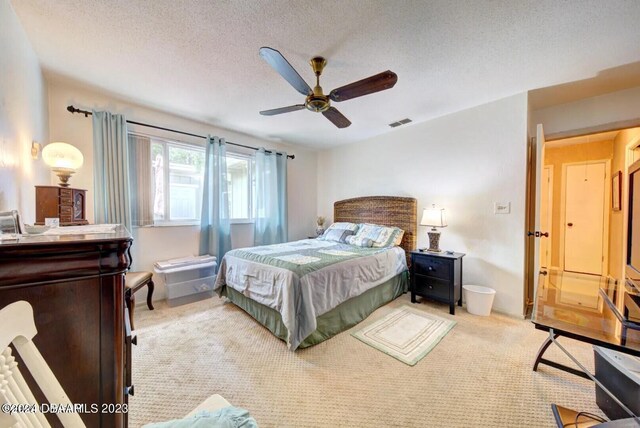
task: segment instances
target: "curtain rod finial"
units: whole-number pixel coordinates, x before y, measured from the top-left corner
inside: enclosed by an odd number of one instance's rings
[[[295,155],[291,154],[293,155],[290,155],[290,157],[292,160],[295,159]]]
[[[68,105],[66,109],[70,112],[73,113],[75,112],[75,107],[74,109],[73,105]]]

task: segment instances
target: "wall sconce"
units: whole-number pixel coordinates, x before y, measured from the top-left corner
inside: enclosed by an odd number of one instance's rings
[[[76,172],[76,170],[82,166],[83,162],[83,155],[77,148],[69,144],[61,142],[56,142],[46,145],[42,151],[43,159],[48,166],[50,166],[59,178],[61,187],[69,187],[68,181],[71,175]]]
[[[36,160],[39,158],[39,154],[41,150],[41,144],[40,144],[34,140],[33,142],[32,140],[31,153],[32,159]]]

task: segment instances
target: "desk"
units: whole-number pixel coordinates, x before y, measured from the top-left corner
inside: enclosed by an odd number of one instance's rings
[[[628,321],[617,309],[613,303],[618,287],[613,279],[606,277],[565,272],[553,268],[541,272],[536,290],[532,320],[536,328],[548,332],[549,336],[540,347],[533,366],[535,372],[541,363],[595,381],[607,394],[613,395],[556,340],[560,337],[566,337],[640,357],[640,336],[616,335],[618,324],[622,324],[626,329],[635,328],[636,323]],[[558,346],[581,370],[576,369],[544,358],[544,354],[551,344]]]

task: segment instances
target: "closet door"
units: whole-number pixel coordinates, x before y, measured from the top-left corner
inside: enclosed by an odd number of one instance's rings
[[[565,196],[564,247],[564,269],[568,271],[599,275],[603,273],[605,222],[605,210],[609,207],[606,202],[605,175],[606,167],[605,162],[570,165],[566,165]]]

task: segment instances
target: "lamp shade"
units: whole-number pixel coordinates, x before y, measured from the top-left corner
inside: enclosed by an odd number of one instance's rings
[[[74,171],[82,166],[83,162],[83,156],[79,149],[69,144],[61,142],[55,142],[46,145],[42,151],[42,157],[46,164],[55,170],[59,170]]]
[[[424,209],[420,225],[426,226],[437,227],[446,227],[447,225],[444,208],[437,208],[433,204],[432,208],[428,208]]]

